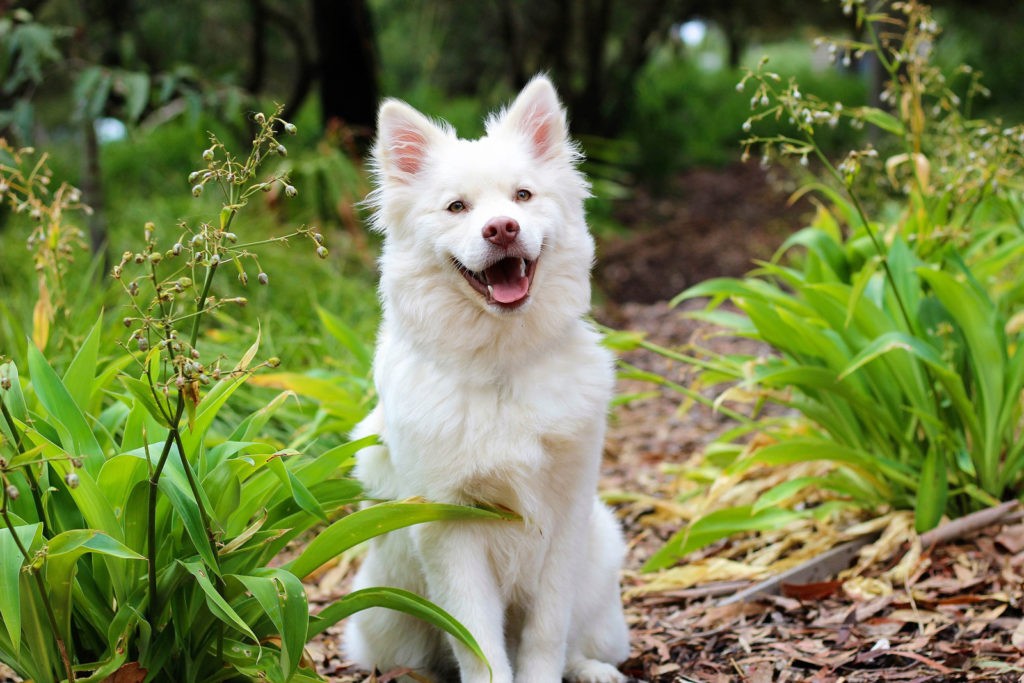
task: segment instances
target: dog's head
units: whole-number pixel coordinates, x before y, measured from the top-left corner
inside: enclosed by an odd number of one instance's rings
[[[378,136],[373,156],[377,186],[367,202],[376,209],[373,226],[385,234],[382,285],[386,299],[416,292],[417,306],[426,309],[426,315],[437,315],[437,307],[470,304],[473,311],[502,319],[542,307],[578,317],[589,304],[589,274],[594,248],[584,222],[583,204],[589,186],[576,167],[580,155],[568,136],[565,114],[550,80],[541,75],[530,82],[509,107],[486,121],[486,135],[478,140],[460,140],[448,124],[434,122],[403,102],[388,99],[379,109]]]

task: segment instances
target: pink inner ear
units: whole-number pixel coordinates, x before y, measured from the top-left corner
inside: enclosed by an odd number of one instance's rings
[[[410,174],[418,173],[426,156],[427,140],[423,134],[413,129],[401,129],[393,133],[389,147],[394,159],[394,163],[400,171]]]
[[[532,126],[532,141],[535,154],[539,157],[546,157],[550,151],[552,146],[552,128],[550,115],[541,112],[532,117],[528,125]]]
[[[542,103],[533,103],[520,121],[518,127],[528,138],[535,156],[542,159],[550,156],[558,143],[559,130],[557,124],[558,111],[552,111]]]

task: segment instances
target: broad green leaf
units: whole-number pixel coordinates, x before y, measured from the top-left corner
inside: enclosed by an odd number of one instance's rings
[[[71,631],[72,593],[78,559],[85,553],[94,553],[124,559],[145,560],[145,557],[136,553],[108,535],[91,529],[76,529],[60,533],[47,543],[47,553],[45,561],[45,574],[52,605],[61,635],[66,641],[70,642]]]
[[[996,313],[992,304],[969,283],[947,272],[922,268],[917,271],[921,278],[927,281],[944,307],[948,310],[966,340],[972,368],[980,389],[980,411],[984,437],[982,444],[976,444],[983,449],[979,464],[979,472],[982,488],[991,491],[997,486],[1000,445],[998,426],[1004,395],[1004,388],[1008,362],[1006,354],[1005,333],[996,320]]]
[[[317,313],[325,329],[351,353],[358,363],[357,370],[368,373],[372,363],[372,350],[365,345],[361,336],[339,318],[318,305]]]
[[[181,435],[181,440],[187,454],[191,455],[196,453],[198,448],[220,409],[230,397],[248,378],[244,374],[223,379],[204,397],[197,410],[195,419],[190,422],[190,428],[183,431]]]
[[[74,471],[79,477],[78,487],[68,489],[70,495],[74,500],[78,510],[84,518],[89,527],[109,533],[120,541],[120,526],[107,499],[87,469],[75,470],[63,449],[51,442],[36,430],[30,430],[25,433],[39,448],[41,456],[48,459],[50,465],[60,478]]]
[[[945,458],[938,448],[933,447],[929,450],[922,467],[920,483],[918,487],[915,508],[915,528],[920,534],[935,527],[940,521],[945,510],[948,496],[948,484]]]
[[[814,486],[820,486],[827,480],[823,477],[807,476],[792,479],[778,484],[759,496],[750,510],[755,514],[767,508],[780,506],[805,489]]]
[[[186,531],[198,553],[208,567],[219,574],[219,565],[209,542],[198,506],[193,496],[184,472],[178,467],[168,465],[161,474],[158,486],[160,492],[167,497],[175,511],[182,520]],[[170,457],[176,457],[173,452]]]
[[[98,365],[101,318],[94,324],[65,373],[62,380],[65,387],[77,406],[84,412],[88,411],[93,382]]]
[[[163,405],[163,411],[159,406],[151,388],[147,381],[122,375],[118,378],[137,401],[137,405],[143,406],[150,415],[161,425],[167,425],[168,421],[166,414],[173,413],[161,397],[160,400]],[[141,434],[136,436],[141,442]]]
[[[300,578],[304,578],[321,566],[344,551],[369,539],[396,529],[430,521],[483,520],[508,521],[519,517],[503,511],[447,504],[403,501],[382,503],[368,507],[348,515],[330,525],[316,536],[298,556],[284,567]]]
[[[0,623],[6,630],[11,641],[13,651],[17,652],[21,646],[21,600],[19,587],[22,567],[25,561],[9,529],[0,527],[0,613],[3,617]],[[32,549],[41,538],[41,523],[28,525],[16,526],[15,531],[22,546],[27,550]]]
[[[28,348],[28,364],[33,387],[42,405],[53,419],[54,425],[60,435],[64,447],[70,454],[83,457],[86,470],[93,474],[97,473],[103,461],[103,452],[86,419],[63,384],[39,350],[30,344]]]
[[[359,611],[373,607],[381,607],[399,611],[413,616],[442,629],[454,637],[478,657],[482,661],[487,662],[486,658],[472,634],[451,615],[436,605],[413,593],[393,587],[374,587],[355,591],[328,606],[313,618],[307,638],[311,639],[339,621]]]
[[[281,373],[266,373],[253,376],[250,380],[251,385],[292,391],[297,394],[328,404],[338,400],[341,392],[337,384],[329,380],[296,373],[283,372]]]
[[[14,362],[10,362],[0,364],[0,377],[5,377],[9,379],[11,383],[11,388],[0,393],[0,397],[7,406],[13,417],[19,420],[23,423],[27,421],[27,410],[17,367]]]
[[[712,512],[696,520],[673,535],[642,567],[643,572],[654,571],[670,567],[691,552],[719,540],[740,532],[776,530],[796,520],[806,516],[807,512],[796,512],[779,508],[766,508],[754,514],[752,506],[740,506]]]
[[[251,638],[255,642],[259,641],[247,623],[240,617],[226,600],[216,590],[207,572],[207,567],[197,561],[186,561],[178,559],[178,563],[186,569],[196,580],[200,587],[206,595],[206,601],[212,613],[227,624],[236,628]]]
[[[149,101],[150,83],[150,76],[143,72],[120,71],[118,81],[118,89],[125,99],[128,122],[137,123]]]
[[[301,659],[308,632],[309,618],[306,594],[301,581],[290,572],[275,568],[263,568],[255,570],[251,575],[234,574],[230,576],[240,581],[259,603],[261,607],[270,619],[281,638],[281,652],[282,672],[286,678],[294,673]]]
[[[128,498],[131,491],[138,483],[144,481],[148,478],[149,468],[146,461],[135,456],[122,454],[109,459],[104,464],[97,479],[98,486],[103,492],[118,519],[123,521],[128,514],[135,514],[139,511],[127,510]]]
[[[858,109],[858,113],[864,120],[886,132],[899,136],[903,136],[905,132],[903,124],[898,118],[878,108],[865,106]]]

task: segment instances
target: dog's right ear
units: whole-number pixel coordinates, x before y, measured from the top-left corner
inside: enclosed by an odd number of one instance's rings
[[[405,182],[409,181],[421,171],[426,162],[431,145],[445,133],[420,112],[403,102],[393,99],[387,99],[381,106],[378,116],[378,136],[374,151],[374,156],[379,169],[385,178]]]

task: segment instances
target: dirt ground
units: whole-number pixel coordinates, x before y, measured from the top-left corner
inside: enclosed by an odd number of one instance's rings
[[[1024,527],[1020,515],[916,554],[897,534],[895,554],[868,562],[856,581],[841,582],[830,576],[809,584],[784,585],[781,594],[744,602],[722,603],[755,580],[707,580],[682,589],[649,590],[650,576],[639,573],[640,565],[678,529],[681,521],[671,513],[681,464],[696,464],[705,445],[729,425],[725,419],[702,406],[680,413],[678,396],[632,381],[621,381],[621,393],[647,392],[647,397],[615,408],[610,425],[602,487],[623,519],[629,546],[624,586],[634,652],[621,669],[634,681],[660,683],[698,681],[702,683],[794,681],[865,683],[880,681],[1024,681]],[[810,204],[789,206],[784,185],[750,164],[717,170],[696,170],[679,176],[662,198],[639,194],[621,205],[618,216],[629,231],[601,241],[595,279],[603,295],[595,317],[613,328],[641,330],[660,345],[681,346],[707,331],[665,303],[686,287],[711,277],[741,275],[751,269],[753,260],[767,258],[808,216]],[[338,651],[336,628],[309,650],[320,672],[336,683],[391,680],[398,672],[384,672],[373,679],[351,668]],[[310,591],[313,602],[340,598],[353,568],[344,564],[328,571]],[[688,380],[685,367],[639,350],[625,360],[683,383]],[[736,550],[723,541],[701,554],[706,562]],[[709,339],[719,345],[750,344],[718,337]]]

